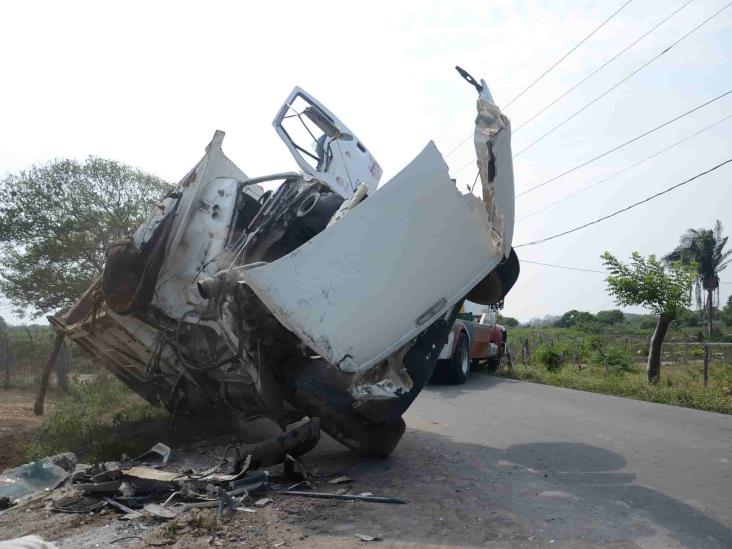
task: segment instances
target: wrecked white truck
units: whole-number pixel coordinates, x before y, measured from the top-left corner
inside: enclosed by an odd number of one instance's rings
[[[518,277],[519,262],[511,246],[514,217],[514,194],[509,122],[493,102],[485,83],[479,84],[462,71],[479,92],[474,138],[483,198],[458,190],[440,153],[432,141],[389,182],[379,186],[382,169],[356,135],[313,97],[296,87],[272,123],[302,170],[251,178],[222,153],[223,132],[216,132],[202,159],[158,205],[132,237],[109,244],[104,274],[66,315],[50,319],[57,329],[92,354],[97,362],[151,403],[161,403],[173,414],[189,413],[212,418],[237,414],[247,418],[267,416],[282,426],[305,416],[320,418],[320,427],[346,446],[365,455],[387,456],[393,449],[406,429],[401,416],[429,380],[464,298],[487,306],[503,299]]]

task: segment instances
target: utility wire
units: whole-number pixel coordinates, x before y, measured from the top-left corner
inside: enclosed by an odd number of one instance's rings
[[[517,95],[507,103],[503,108],[507,108],[509,106],[524,94],[548,74],[570,55],[598,31],[621,11],[630,4],[632,0],[628,0],[619,8],[586,36],[577,44],[573,47],[565,54],[525,88]]]
[[[663,50],[637,68],[608,89],[548,131],[530,143],[512,156],[516,158],[541,141],[568,122],[632,77],[637,74],[652,63],[695,32],[704,25],[730,6],[732,2],[729,2],[715,13],[703,21]]]
[[[634,137],[590,159],[583,162],[578,165],[536,185],[516,195],[517,198],[529,193],[544,186],[589,164],[614,152],[668,125],[697,111],[710,104],[715,102],[732,93],[731,89],[663,123]]]
[[[532,212],[517,220],[517,223],[534,216],[589,190],[648,161],[673,148],[685,142],[732,118],[732,113],[719,120],[676,142],[631,165],[582,189],[546,206]]]
[[[723,166],[732,162],[732,157],[723,162],[682,182],[672,186],[664,190],[607,215],[577,227],[539,240],[513,246],[514,248],[518,248],[527,246],[536,245],[546,242],[577,231],[605,220],[627,211],[635,207],[667,193],[691,182],[701,177],[718,169]]]
[[[647,31],[588,75],[531,116],[526,120],[512,130],[513,135],[519,131],[525,126],[573,91],[578,87],[591,78],[638,43],[666,22],[676,14],[695,0],[689,0],[678,8],[673,11]]]
[[[583,268],[573,267],[551,264],[520,259],[520,263],[525,263],[537,265],[562,269],[594,273],[603,274],[608,274],[608,271],[603,271]]]
[[[563,56],[550,67],[546,70],[522,91],[501,108],[505,109],[509,106],[548,74],[600,29],[629,4],[633,0],[629,0],[586,36]],[[447,158],[457,150],[473,136],[472,132],[462,140],[449,151],[443,158]],[[681,9],[694,0],[689,0]]]
[[[603,271],[583,268],[566,266],[539,262],[522,259],[521,258],[520,262],[530,264],[561,269],[568,270],[586,272],[601,274],[611,274],[607,271]],[[720,284],[732,284],[732,282],[719,281]]]

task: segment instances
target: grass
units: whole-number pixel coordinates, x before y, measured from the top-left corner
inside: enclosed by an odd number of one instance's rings
[[[645,368],[636,363],[629,370],[611,369],[607,374],[601,366],[588,366],[580,370],[573,368],[571,364],[566,364],[551,371],[539,363],[516,364],[512,372],[504,369],[499,371],[495,375],[550,385],[647,401],[687,407],[728,414],[732,414],[732,363],[712,363],[710,367],[708,388],[703,386],[703,365],[695,361],[684,364],[664,364],[661,369],[661,381],[655,385],[647,384]]]
[[[141,438],[126,436],[127,428],[165,414],[164,410],[152,406],[135,395],[119,381],[107,375],[97,375],[93,380],[73,383],[70,388],[70,393],[57,402],[29,446],[25,448],[24,459],[31,460],[66,451],[72,451],[89,460],[104,460],[119,459],[122,453],[135,454],[149,448],[149,443]]]

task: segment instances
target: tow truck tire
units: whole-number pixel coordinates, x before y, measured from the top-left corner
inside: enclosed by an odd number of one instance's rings
[[[467,335],[463,332],[461,332],[454,350],[453,355],[449,362],[446,382],[454,384],[462,384],[466,382],[470,370],[469,343]]]
[[[488,358],[487,361],[487,371],[490,372],[495,372],[500,367],[501,361],[501,357],[499,356],[495,356],[497,357]]]

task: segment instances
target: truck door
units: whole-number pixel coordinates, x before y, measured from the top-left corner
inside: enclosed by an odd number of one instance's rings
[[[274,119],[273,124],[278,134],[283,140],[303,172],[327,184],[332,190],[346,199],[351,197],[356,189],[362,184],[366,184],[370,195],[375,192],[382,174],[382,169],[365,146],[351,130],[314,98],[297,86],[289,96]]]

